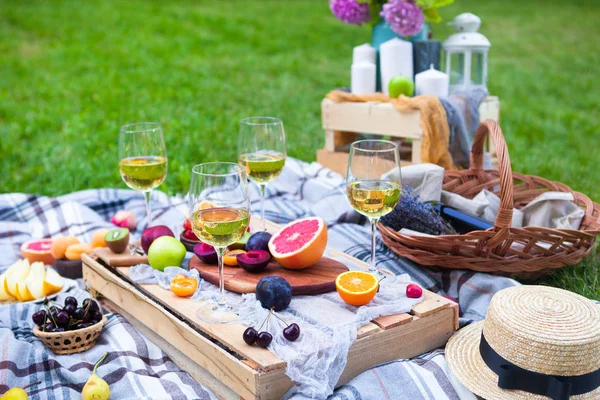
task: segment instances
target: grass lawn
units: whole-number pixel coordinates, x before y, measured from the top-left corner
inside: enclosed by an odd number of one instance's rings
[[[164,125],[169,156],[169,176],[161,189],[171,193],[187,191],[190,167],[200,162],[235,159],[237,129],[240,118],[253,115],[274,115],[284,119],[290,156],[312,161],[324,141],[320,123],[320,100],[333,87],[348,86],[352,46],[370,41],[370,29],[343,25],[330,14],[327,0],[259,1],[226,0],[202,1],[46,1],[8,0],[0,3],[0,137],[1,171],[0,192],[22,192],[58,195],[87,188],[124,187],[118,174],[117,139],[119,126],[129,122],[155,119]],[[446,21],[462,12],[473,12],[483,19],[482,31],[491,41],[489,90],[502,99],[502,122],[515,170],[559,180],[599,201],[600,139],[599,26],[600,2],[552,0],[541,2],[510,0],[497,1],[457,0],[454,5],[440,9]],[[595,259],[561,272],[545,281],[599,299],[598,264]],[[445,39],[451,28],[442,23],[433,27],[436,38]]]

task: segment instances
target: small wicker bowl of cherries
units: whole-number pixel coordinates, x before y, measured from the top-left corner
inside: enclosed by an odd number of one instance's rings
[[[75,296],[66,297],[62,306],[47,299],[44,301],[42,309],[33,314],[32,319],[35,325],[33,331],[34,335],[40,338],[55,354],[73,354],[88,350],[94,346],[107,320],[100,310],[98,303],[94,300],[89,298],[84,300],[80,306]]]

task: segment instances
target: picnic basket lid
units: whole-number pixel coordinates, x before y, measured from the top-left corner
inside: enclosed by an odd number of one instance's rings
[[[499,291],[492,298],[486,319],[472,324],[459,331],[451,338],[446,347],[446,357],[449,368],[456,378],[472,392],[489,400],[532,399],[565,399],[569,398],[584,399],[600,399],[600,307],[584,297],[565,290],[542,286],[516,286]],[[545,395],[535,394],[527,391],[500,389],[499,384],[504,387],[527,384],[536,379],[544,380],[544,376],[552,375],[552,385],[561,380],[576,379],[586,374],[589,378],[585,386],[579,386],[577,382],[567,389],[552,389]],[[490,366],[495,360],[485,348],[482,341],[503,359],[504,366],[498,375]],[[525,370],[525,374],[515,373],[516,368],[506,366],[510,363]],[[548,396],[554,390],[554,396],[558,391],[564,397]]]
[[[500,196],[500,206],[493,228],[486,230],[476,230],[463,235],[445,235],[426,237],[404,235],[378,222],[382,240],[392,251],[422,265],[453,269],[469,269],[481,272],[501,274],[517,278],[534,279],[563,266],[576,264],[590,253],[600,231],[600,205],[592,201],[584,194],[574,191],[562,183],[550,181],[540,177],[512,172],[507,146],[501,128],[495,121],[488,119],[479,126],[476,132],[471,152],[470,169],[458,171],[445,171],[443,189],[471,199],[485,188]],[[557,229],[535,226],[516,228],[511,226],[513,210],[524,207],[541,194],[548,191],[568,192],[573,195],[573,201],[586,212],[578,229]],[[498,158],[498,170],[487,170],[483,168],[484,142],[488,134],[495,144]]]

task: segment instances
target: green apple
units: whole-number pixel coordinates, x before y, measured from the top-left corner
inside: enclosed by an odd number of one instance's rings
[[[158,270],[163,271],[166,267],[171,266],[179,267],[186,255],[186,250],[184,245],[176,238],[169,236],[162,236],[155,239],[148,250],[148,261],[151,267]]]
[[[413,80],[409,77],[401,75],[397,75],[390,80],[388,84],[388,90],[390,98],[398,98],[401,94],[409,97],[413,95],[414,89],[414,84]]]

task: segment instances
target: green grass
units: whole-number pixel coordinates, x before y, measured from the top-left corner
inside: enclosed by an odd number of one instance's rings
[[[9,0],[0,3],[0,154],[2,158],[0,192],[22,192],[58,195],[87,188],[124,187],[117,172],[117,134],[121,124],[144,120],[160,121],[164,126],[169,156],[169,177],[161,189],[171,193],[187,191],[190,166],[200,162],[235,159],[238,120],[249,115],[275,115],[285,120],[289,155],[311,161],[324,141],[320,123],[320,102],[325,93],[335,87],[348,85],[352,46],[370,41],[369,29],[343,25],[330,14],[326,0],[254,1],[230,0],[200,1],[43,1]],[[491,40],[489,89],[502,101],[502,124],[508,143],[514,170],[558,180],[600,201],[600,132],[599,39],[599,2],[554,0],[541,2],[457,0],[455,4],[441,10],[446,22],[459,13],[469,11],[483,18],[482,32]],[[545,281],[599,299],[598,264],[594,259],[574,268],[568,268]],[[451,29],[442,24],[434,26],[435,37],[444,39]]]

